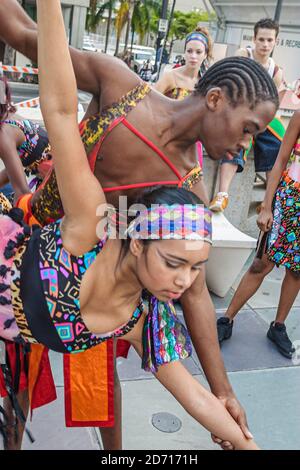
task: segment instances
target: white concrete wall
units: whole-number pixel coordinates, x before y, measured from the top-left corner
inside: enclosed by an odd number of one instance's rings
[[[177,0],[176,3],[176,10],[180,11],[187,12],[193,11],[193,9],[198,8],[204,10],[205,10],[205,5],[203,1],[201,0]],[[207,7],[211,9],[210,1],[206,0]],[[172,0],[169,0],[169,4],[172,5]]]
[[[276,63],[283,68],[285,77],[288,82],[292,82],[300,77],[300,30],[283,28],[280,31],[274,52],[273,57]],[[225,43],[234,45],[237,47],[245,47],[252,44],[253,28],[245,28],[234,25],[228,25],[225,37]]]

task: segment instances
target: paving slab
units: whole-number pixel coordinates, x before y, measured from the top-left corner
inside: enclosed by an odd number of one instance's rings
[[[130,348],[127,360],[124,358],[118,358],[117,361],[118,372],[120,380],[149,380],[153,378],[152,373],[144,371],[141,367],[141,360],[134,348]],[[183,361],[185,366],[189,371],[193,375],[198,375],[202,372],[197,362],[196,364],[192,357],[187,359]]]
[[[57,400],[44,407],[34,410],[32,422],[28,422],[28,426],[36,441],[32,444],[26,436],[24,437],[22,450],[100,450],[100,443],[94,428],[68,428],[65,426],[64,409],[64,395],[62,387],[57,387]]]
[[[121,382],[123,397],[124,449],[156,449],[161,450],[174,449],[183,450],[206,449],[216,449],[215,445],[211,442],[209,433],[183,410],[172,396],[162,386],[156,379],[147,380],[125,381]],[[246,409],[250,428],[255,437],[257,443],[264,449],[292,450],[300,448],[300,410],[299,405],[300,383],[300,367],[291,367],[259,371],[237,372],[229,374],[230,380],[240,400]],[[23,449],[40,450],[77,450],[86,449],[97,450],[101,448],[96,432],[90,428],[64,428],[63,399],[62,388],[58,387],[58,401],[36,411],[30,427],[36,438],[36,442],[31,445],[25,437]],[[171,433],[161,432],[151,424],[153,415],[161,412],[170,413],[181,420],[181,427],[177,432]],[[204,376],[195,376],[204,386],[207,386]]]
[[[261,286],[248,302],[252,309],[263,308],[277,308],[279,301],[281,286],[283,278],[285,274],[285,269],[281,267],[279,268],[275,267],[268,276],[266,276]],[[296,299],[294,303],[295,308],[300,306],[300,293]],[[236,290],[240,281],[241,275],[238,280],[233,284],[233,289]]]
[[[282,367],[289,367],[293,365],[292,361],[286,358],[279,353],[272,342],[266,336],[268,325],[263,319],[252,310],[243,309],[236,318],[234,322],[233,333],[231,338],[222,342],[221,349],[227,371],[236,371]],[[217,318],[223,314],[217,311]]]
[[[215,445],[211,442],[209,433],[183,410],[169,393],[156,381],[152,379],[151,381],[122,382],[123,400],[123,419],[125,432],[124,437],[124,449],[179,449],[183,450],[202,449],[216,449]],[[229,377],[239,398],[246,409],[250,428],[259,446],[264,449],[300,449],[300,409],[299,404],[300,382],[300,370],[297,366],[292,368],[230,373]],[[177,433],[167,434],[155,429],[151,423],[152,415],[159,412],[165,412],[172,413],[182,421],[182,427]],[[205,379],[200,376],[196,379],[206,386]],[[131,407],[134,401],[135,406]]]
[[[300,367],[289,367],[276,369],[246,372],[229,373],[230,380],[236,393],[247,412],[248,421],[250,429],[261,448],[268,450],[300,450],[300,408],[299,404],[300,388]]]
[[[300,307],[292,307],[292,308],[285,322],[286,324],[288,334],[291,340],[294,341],[300,340]],[[256,314],[258,315],[268,324],[275,319],[276,313],[276,309],[272,308],[264,308],[262,309],[255,309]]]
[[[172,395],[156,380],[152,378],[151,380],[126,381],[122,383],[123,409],[124,437],[124,449],[133,450],[141,449],[154,450],[192,450],[201,449],[210,450],[219,448],[210,440],[210,434],[200,425],[180,406]],[[161,432],[152,425],[152,415],[161,412],[166,412],[171,414],[180,419],[182,426],[180,430],[174,433]],[[203,377],[197,376],[196,379],[205,384]]]

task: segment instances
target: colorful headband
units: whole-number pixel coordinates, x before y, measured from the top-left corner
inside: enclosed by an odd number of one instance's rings
[[[173,205],[153,205],[149,208],[141,211],[135,219],[130,223],[126,232],[129,237],[133,239],[148,240],[157,240],[161,239],[165,240],[172,239],[198,240],[205,241],[212,244],[212,230],[211,219],[212,215],[210,210],[200,204],[193,205],[191,204],[175,204]]]
[[[191,32],[186,38],[185,44],[186,46],[188,42],[195,40],[200,42],[205,46],[206,52],[208,49],[208,39],[206,35],[200,32]]]

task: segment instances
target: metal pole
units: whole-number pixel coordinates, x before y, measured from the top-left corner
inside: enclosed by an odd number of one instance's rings
[[[168,38],[171,26],[173,20],[176,3],[176,0],[173,0],[172,8],[171,11],[168,25],[168,29],[165,36],[163,44],[163,51],[166,47],[166,45]],[[157,76],[158,74],[158,80],[160,75],[162,60],[162,53],[159,61],[158,70]]]
[[[277,0],[277,2],[274,17],[274,22],[275,20],[278,24],[280,22],[280,18],[282,6],[283,4],[283,0]],[[273,57],[274,50],[273,50],[270,56],[271,57]]]
[[[157,71],[158,55],[158,53],[160,46],[161,41],[164,36],[165,33],[158,31],[156,47],[156,51],[155,68],[155,72]],[[161,19],[167,19],[168,1],[169,0],[162,0]]]
[[[279,24],[280,19],[281,11],[283,3],[283,0],[277,0],[277,3],[274,17],[274,21],[278,22]]]

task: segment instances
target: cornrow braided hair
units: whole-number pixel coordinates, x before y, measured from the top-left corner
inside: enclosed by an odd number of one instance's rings
[[[199,94],[205,96],[210,89],[214,87],[224,88],[233,107],[245,102],[249,103],[251,110],[260,102],[265,101],[271,101],[278,109],[279,102],[277,89],[273,80],[263,66],[250,58],[242,57],[231,57],[220,60],[210,67],[198,82],[195,87],[195,95]]]

